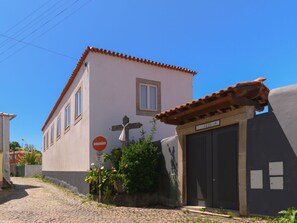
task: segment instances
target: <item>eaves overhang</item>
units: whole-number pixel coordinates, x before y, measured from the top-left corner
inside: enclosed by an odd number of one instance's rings
[[[242,82],[235,85],[219,91],[212,94],[176,107],[160,113],[155,116],[158,120],[167,124],[177,125],[181,125],[215,115],[225,113],[239,108],[243,106],[254,106],[256,111],[262,111],[268,103],[268,99],[269,89],[262,83],[267,79],[263,78],[259,78],[253,81]]]

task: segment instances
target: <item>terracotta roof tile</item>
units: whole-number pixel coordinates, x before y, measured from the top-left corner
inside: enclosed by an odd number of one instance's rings
[[[197,72],[189,69],[162,63],[153,61],[147,59],[139,58],[108,50],[100,48],[91,47],[87,47],[85,51],[83,53],[76,66],[67,83],[50,113],[42,128],[42,132],[46,126],[53,115],[55,111],[61,102],[66,93],[70,87],[75,78],[84,62],[87,56],[90,52],[99,53],[105,55],[112,56],[128,60],[146,64],[156,66],[167,69],[179,71],[187,73],[193,75],[197,74]]]
[[[127,55],[121,53],[115,52],[108,50],[91,47],[89,47],[86,49],[90,51],[107,55],[112,56],[123,58],[129,60],[138,62],[148,64],[165,68],[175,70],[184,72],[189,73],[193,75],[197,74],[197,72],[189,69],[171,65],[154,61],[149,60],[147,59],[139,58]]]
[[[181,119],[183,112],[187,112],[187,114],[193,109],[197,108],[208,103],[213,102],[220,99],[229,96],[227,95],[232,95],[238,97],[244,97],[249,100],[253,101],[254,105],[259,108],[263,108],[268,102],[268,97],[269,89],[262,83],[267,79],[263,78],[259,78],[253,81],[242,82],[213,93],[202,98],[189,102],[168,110],[160,113],[156,115],[156,118],[164,122],[169,124],[178,123],[178,121],[171,121],[176,118],[177,113]],[[223,108],[216,107],[215,106],[216,110],[206,112],[205,114],[199,114],[200,116],[211,115],[222,112],[220,109],[225,110],[230,110],[236,109],[240,107],[239,105],[233,104],[230,102],[227,107]],[[180,119],[180,123],[184,122],[184,119],[182,122]],[[246,88],[249,87],[250,89]]]

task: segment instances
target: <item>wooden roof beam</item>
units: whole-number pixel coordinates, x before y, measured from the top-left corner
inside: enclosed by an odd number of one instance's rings
[[[232,100],[232,104],[242,106],[253,106],[255,107],[257,111],[262,111],[264,109],[263,106],[262,106],[257,102],[247,98],[243,97],[232,97],[231,102]]]

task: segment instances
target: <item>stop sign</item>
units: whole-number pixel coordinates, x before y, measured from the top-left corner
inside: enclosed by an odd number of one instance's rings
[[[97,151],[102,151],[106,148],[107,144],[107,142],[106,138],[102,136],[99,136],[94,139],[92,144],[94,149]]]

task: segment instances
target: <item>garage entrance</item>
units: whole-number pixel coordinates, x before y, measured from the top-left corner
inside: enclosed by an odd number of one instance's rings
[[[263,83],[266,78],[259,78],[253,81],[243,82],[237,84],[213,93],[202,98],[189,102],[168,110],[156,115],[157,119],[167,124],[177,125],[176,131],[178,138],[178,176],[180,196],[180,202],[182,206],[189,205],[201,205],[201,206],[239,210],[240,215],[248,215],[247,190],[248,177],[247,172],[247,140],[248,120],[253,119],[256,111],[262,111],[268,103],[268,96],[269,90]]]
[[[187,195],[187,205],[195,205],[218,208],[238,210],[239,206],[238,197],[238,125],[233,125],[209,131],[188,135],[186,139],[187,149],[186,153],[187,161],[187,176],[186,174],[187,181],[186,185]]]

